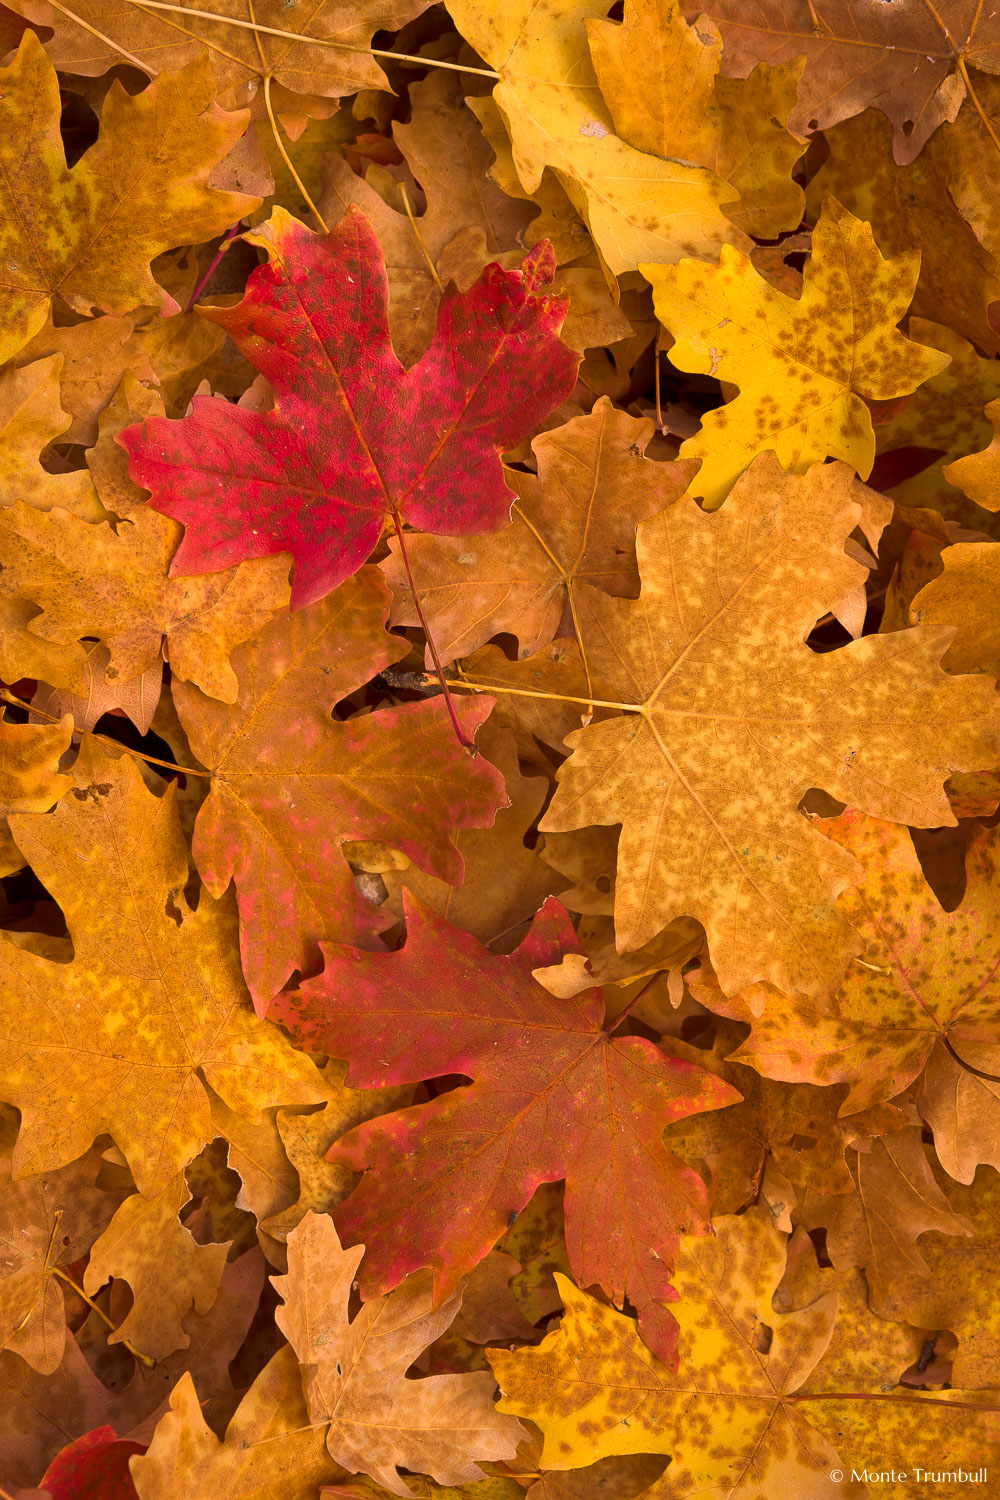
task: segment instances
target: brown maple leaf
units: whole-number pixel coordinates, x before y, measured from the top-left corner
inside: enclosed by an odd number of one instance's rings
[[[411,1276],[393,1294],[368,1300],[351,1323],[347,1319],[348,1298],[365,1247],[343,1251],[331,1218],[309,1213],[288,1239],[289,1275],[272,1279],[284,1302],[275,1317],[306,1370],[304,1386],[311,1422],[329,1422],[326,1447],[335,1460],[350,1471],[368,1473],[394,1494],[406,1496],[411,1492],[399,1471],[401,1467],[429,1474],[443,1484],[461,1484],[483,1477],[476,1460],[512,1457],[524,1431],[518,1422],[495,1411],[492,1400],[494,1383],[490,1374],[444,1375],[411,1381],[403,1377],[419,1353],[450,1325],[459,1309],[462,1294],[454,1294],[434,1310],[429,1272]]]
[[[531,655],[557,635],[569,635],[575,624],[575,589],[586,582],[611,595],[634,597],[639,585],[634,540],[636,524],[676,501],[695,472],[695,462],[655,464],[642,456],[654,433],[654,422],[619,411],[603,396],[591,413],[535,438],[532,445],[539,466],[537,475],[510,468],[504,476],[517,495],[509,528],[475,537],[420,536],[408,539],[408,551],[422,607],[442,662],[473,652],[492,637],[507,631],[518,638],[521,657]],[[392,623],[410,625],[420,623],[397,542],[390,542],[391,560],[383,565],[394,593]]]
[[[643,586],[639,601],[622,601],[581,586],[577,613],[599,699],[623,704],[627,712],[576,732],[542,831],[621,823],[615,910],[619,950],[639,948],[677,915],[702,921],[723,989],[731,993],[751,978],[768,980],[789,992],[828,992],[861,945],[833,904],[837,894],[861,874],[856,862],[810,826],[796,808],[811,786],[886,819],[927,827],[954,822],[942,786],[950,770],[990,766],[997,758],[992,686],[980,678],[947,676],[937,665],[951,632],[938,626],[861,639],[821,656],[804,643],[814,623],[865,576],[842,550],[862,511],[851,497],[852,474],[842,465],[816,466],[804,477],[785,476],[773,455],[760,456],[719,511],[709,514],[684,499],[639,528],[637,546]]]

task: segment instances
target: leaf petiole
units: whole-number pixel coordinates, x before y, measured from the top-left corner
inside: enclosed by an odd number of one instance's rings
[[[435,642],[424,614],[414,576],[411,567],[400,518],[397,509],[392,509],[392,515],[400,549],[418,618],[434,663],[435,671],[442,687],[446,707],[459,743],[473,755],[478,753],[475,745],[464,733],[458,720],[448,682],[445,678]]]

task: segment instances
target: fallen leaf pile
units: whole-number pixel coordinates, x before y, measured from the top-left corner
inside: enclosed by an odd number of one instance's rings
[[[5,0],[0,33],[0,1498],[17,1500],[825,1500],[1000,1493],[1000,19],[978,0],[608,0],[256,0]]]

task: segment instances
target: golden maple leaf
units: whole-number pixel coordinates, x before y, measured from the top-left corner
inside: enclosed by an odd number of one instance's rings
[[[44,327],[52,298],[59,297],[77,312],[125,312],[149,303],[165,313],[178,310],[176,302],[154,279],[149,262],[171,246],[206,240],[228,228],[261,200],[208,187],[212,171],[237,142],[247,125],[247,113],[226,114],[215,102],[215,82],[207,58],[196,59],[178,74],[164,74],[134,99],[114,82],[104,100],[100,136],[75,166],[67,169],[59,128],[59,87],[56,74],[36,35],[28,30],[13,61],[0,72],[0,126],[5,144],[0,161],[6,184],[0,204],[0,250],[6,267],[0,302],[3,317],[0,358],[7,359]]]
[[[11,830],[25,858],[62,908],[75,946],[73,963],[57,963],[7,939],[0,949],[0,1054],[6,1098],[21,1110],[22,1124],[12,1163],[16,1177],[60,1167],[83,1153],[100,1133],[108,1131],[123,1151],[140,1191],[151,1192],[171,1179],[211,1136],[209,1087],[239,1113],[253,1118],[267,1105],[320,1103],[328,1093],[314,1065],[252,1009],[239,969],[235,904],[231,897],[215,902],[202,892],[197,911],[189,911],[183,895],[188,873],[187,851],[177,818],[173,785],[161,799],[147,791],[131,758],[115,759],[88,740],[74,770],[74,787],[53,815],[21,814],[11,818]]]
[[[585,20],[607,14],[601,0],[557,0],[542,6],[535,0],[448,0],[448,11],[462,35],[501,76],[492,96],[510,134],[515,170],[528,195],[536,193],[546,169],[551,169],[588,227],[606,266],[615,275],[635,269],[641,261],[671,262],[685,255],[714,255],[726,241],[750,247],[744,235],[728,222],[720,205],[736,200],[737,193],[705,168],[651,156],[617,137],[591,64]],[[482,101],[470,100],[474,112],[483,119]]]
[[[713,507],[722,502],[735,479],[759,452],[773,450],[786,468],[797,473],[827,456],[846,460],[864,479],[871,473],[876,441],[864,399],[886,400],[909,392],[945,367],[950,357],[909,341],[895,326],[906,314],[916,283],[920,256],[911,250],[885,261],[869,227],[828,196],[812,237],[812,256],[804,271],[802,294],[797,301],[772,287],[737,248],[725,246],[717,266],[690,260],[668,266],[645,264],[639,267],[652,285],[658,318],[675,340],[668,357],[677,368],[737,383],[741,393],[732,401],[705,414],[699,433],[682,444],[680,456],[702,460],[692,491]]]
[[[674,1375],[639,1341],[633,1321],[576,1288],[563,1274],[555,1277],[566,1309],[560,1327],[535,1348],[490,1351],[489,1358],[504,1396],[499,1410],[526,1416],[543,1431],[542,1467],[575,1470],[607,1456],[646,1452],[673,1455],[665,1476],[646,1493],[651,1500],[672,1500],[703,1491],[721,1496],[736,1491],[742,1500],[775,1500],[777,1494],[825,1500],[839,1492],[828,1476],[838,1455],[788,1399],[821,1359],[833,1331],[838,1299],[836,1290],[798,1313],[780,1314],[770,1301],[784,1271],[785,1242],[758,1208],[745,1215],[717,1220],[715,1238],[685,1239],[673,1278],[681,1299],[670,1307],[680,1327],[678,1371]],[[764,1353],[760,1337],[762,1323],[773,1331],[770,1347]],[[844,1492],[858,1496],[861,1488],[847,1485]]]

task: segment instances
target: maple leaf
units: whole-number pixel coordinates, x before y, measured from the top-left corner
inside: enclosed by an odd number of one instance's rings
[[[911,316],[908,327],[912,339],[951,355],[951,365],[923,384],[887,422],[880,422],[876,430],[878,462],[890,464],[889,454],[912,448],[929,450],[940,455],[916,474],[891,485],[894,498],[910,507],[930,506],[954,517],[961,503],[943,474],[942,468],[981,447],[990,437],[990,425],[981,408],[1000,394],[1000,375],[996,360],[983,358],[972,344],[943,324]]]
[[[301,110],[304,101],[285,97],[284,93],[334,99],[364,89],[388,87],[385,76],[369,52],[375,31],[396,30],[426,9],[427,0],[329,0],[299,17],[281,0],[257,0],[252,17],[257,27],[219,24],[230,19],[225,0],[217,0],[210,17],[199,4],[186,8],[180,21],[109,0],[75,0],[72,12],[42,0],[19,0],[21,13],[55,33],[46,47],[55,66],[68,73],[99,77],[125,59],[155,77],[166,63],[178,64],[208,55],[222,92],[242,106],[248,104],[265,76],[279,87],[287,109]],[[231,6],[233,22],[246,22],[247,14],[237,5]]]
[[[614,915],[620,952],[640,947],[677,915],[703,923],[722,988],[728,993],[761,978],[791,993],[821,993],[837,982],[861,942],[832,904],[838,892],[861,876],[857,861],[810,826],[795,809],[808,789],[815,786],[883,818],[929,827],[953,821],[942,786],[949,769],[989,764],[996,759],[991,686],[981,679],[948,677],[935,665],[949,637],[940,626],[862,639],[820,656],[803,643],[816,620],[859,581],[860,569],[841,550],[859,516],[848,470],[818,465],[804,478],[783,475],[774,455],[763,455],[741,480],[722,510],[707,514],[686,498],[638,528],[637,548],[643,587],[638,602],[613,599],[583,586],[578,590],[578,615],[599,697],[631,705],[634,711],[572,733],[556,796],[539,827],[550,832],[621,822]]]
[[[424,614],[443,663],[472,652],[498,633],[509,632],[518,638],[521,656],[531,655],[558,634],[564,614],[574,615],[573,590],[583,580],[615,595],[635,595],[639,582],[634,560],[635,524],[667,507],[683,493],[695,470],[695,464],[654,464],[642,456],[655,432],[652,420],[632,418],[601,397],[591,413],[535,438],[532,445],[539,466],[537,475],[509,469],[505,475],[517,495],[510,527],[479,539],[416,537],[406,545]],[[398,544],[390,542],[392,557],[383,566],[394,593],[392,623],[411,625],[419,622]]]
[[[902,1268],[883,1297],[882,1314],[894,1318],[904,1317],[929,1328],[948,1328],[959,1339],[952,1374],[952,1384],[968,1390],[995,1388],[1000,1374],[1000,1319],[991,1293],[994,1288],[1000,1179],[995,1171],[986,1167],[975,1175],[974,1187],[947,1183],[946,1213],[967,1224],[969,1237],[957,1243],[947,1223],[928,1226],[929,1232],[921,1236],[920,1251],[923,1262],[919,1268]]]
[[[365,217],[353,207],[328,237],[317,237],[281,209],[246,239],[266,249],[270,260],[251,275],[244,299],[234,308],[202,308],[202,314],[223,328],[275,389],[276,409],[259,415],[214,398],[196,397],[190,414],[178,423],[156,418],[120,434],[134,480],[152,490],[154,507],[184,523],[186,532],[173,561],[173,572],[210,572],[248,558],[288,551],[294,560],[292,608],[312,604],[357,570],[374,548],[388,511],[417,528],[452,533],[494,529],[508,518],[512,495],[503,482],[499,453],[530,431],[573,388],[576,359],[557,339],[566,302],[534,295],[555,269],[551,252],[540,246],[528,256],[519,274],[489,266],[469,293],[447,295],[440,306],[436,339],[417,365],[404,372],[389,343],[386,272],[378,242]]]
[[[17,1133],[15,1113],[5,1106],[0,1114],[0,1345],[19,1356],[41,1374],[51,1375],[62,1362],[67,1328],[60,1281],[53,1268],[72,1262],[87,1251],[115,1210],[116,1198],[96,1186],[102,1158],[98,1149],[93,1147],[83,1157],[43,1179],[36,1176],[17,1182],[10,1176],[10,1161]],[[58,1247],[53,1243],[56,1228],[60,1236]]]
[[[224,1494],[227,1500],[315,1500],[318,1486],[338,1473],[324,1451],[322,1432],[311,1428],[294,1353],[286,1344],[271,1358],[242,1399],[220,1440],[206,1422],[190,1372],[183,1375],[170,1394],[169,1409],[158,1421],[146,1454],[130,1460],[129,1469],[140,1500],[173,1500],[178,1494]]]
[[[718,1023],[711,1052],[674,1043],[680,1055],[694,1059],[739,1090],[743,1101],[719,1112],[669,1126],[664,1139],[672,1151],[693,1165],[705,1161],[711,1173],[711,1199],[714,1214],[737,1213],[753,1200],[770,1163],[776,1167],[797,1195],[808,1192],[820,1194],[850,1192],[854,1186],[845,1157],[847,1149],[902,1128],[908,1120],[903,1111],[889,1104],[838,1119],[838,1109],[847,1093],[845,1086],[823,1088],[783,1084],[749,1074],[745,1066],[726,1058],[744,1032],[732,1024]],[[703,986],[691,984],[691,994],[707,1004]]]
[[[230,1244],[198,1244],[177,1215],[191,1199],[181,1172],[156,1195],[131,1194],[121,1205],[110,1223],[92,1247],[83,1288],[92,1296],[112,1277],[127,1281],[132,1290],[133,1306],[111,1336],[110,1343],[126,1340],[157,1362],[190,1342],[181,1321],[191,1308],[203,1316],[215,1300]]]
[[[12,369],[41,364],[51,356],[58,356],[61,363],[59,374],[59,405],[71,419],[62,441],[90,446],[98,436],[98,418],[127,372],[148,386],[164,382],[167,346],[162,341],[157,350],[162,374],[157,373],[142,342],[147,336],[145,329],[137,333],[137,324],[149,312],[152,329],[175,332],[177,323],[196,322],[201,330],[208,326],[182,314],[175,318],[163,318],[153,309],[141,309],[132,316],[102,316],[66,326],[55,326],[50,317],[40,331],[11,360]],[[170,279],[163,261],[156,268],[165,281]],[[78,479],[87,477],[76,470]]]
[[[202,578],[171,578],[167,574],[181,535],[181,526],[151,509],[128,477],[125,457],[113,438],[141,412],[163,412],[160,399],[127,376],[114,401],[100,417],[100,439],[87,457],[105,512],[102,525],[60,511],[42,513],[21,500],[0,510],[5,562],[0,579],[0,597],[16,609],[27,602],[36,607],[27,629],[32,636],[67,647],[79,639],[96,637],[108,646],[103,686],[126,686],[168,657],[173,674],[230,703],[236,699],[237,681],[228,657],[233,647],[255,633],[288,599],[287,558],[263,558]],[[92,674],[93,653],[87,661]]]
[[[363,212],[375,230],[385,258],[389,289],[389,317],[393,347],[404,366],[412,365],[432,341],[442,290],[430,268],[444,285],[454,275],[444,263],[460,244],[475,236],[486,260],[516,251],[530,213],[527,205],[507,197],[486,174],[492,152],[464,98],[468,81],[452,73],[434,72],[410,87],[410,118],[406,124],[394,120],[391,135],[424,193],[427,208],[415,218],[386,202],[373,185],[357,175],[340,155],[330,152],[323,158],[320,208],[328,224],[338,221],[353,203]]]
[[[995,543],[962,543],[945,549],[941,554],[943,573],[928,583],[914,597],[910,612],[912,623],[945,623],[956,627],[956,635],[941,662],[946,668],[958,674],[977,670],[1000,676],[1000,624],[994,611],[983,609],[983,600],[995,597],[1000,574],[1000,546]]]
[[[489,946],[499,940],[512,947],[506,939],[528,924],[541,904],[560,883],[535,849],[526,847],[525,836],[534,826],[550,791],[547,777],[521,775],[513,732],[494,723],[491,716],[480,732],[477,743],[480,752],[502,775],[510,806],[499,811],[491,828],[460,830],[453,837],[464,866],[461,884],[445,883],[408,862],[404,870],[397,867],[403,861],[392,851],[393,869],[381,871],[394,914],[401,913],[401,887],[405,885],[424,903]]]
[[[164,73],[134,99],[115,81],[104,100],[99,138],[73,168],[67,168],[59,128],[60,111],[58,79],[35,34],[28,30],[13,61],[0,72],[0,120],[7,149],[2,158],[6,182],[0,218],[0,246],[8,271],[0,303],[3,313],[0,358],[9,358],[44,326],[52,298],[59,297],[77,312],[89,314],[93,308],[119,313],[150,303],[166,313],[178,310],[176,301],[154,281],[150,261],[171,246],[211,239],[259,203],[259,199],[209,188],[209,175],[242,134],[249,117],[245,111],[229,114],[217,107],[211,66],[203,57],[175,74]]]
[[[308,1372],[303,1385],[312,1422],[329,1422],[326,1440],[329,1453],[350,1472],[366,1472],[397,1496],[411,1493],[399,1472],[400,1466],[428,1474],[443,1483],[460,1483],[482,1477],[476,1460],[512,1457],[523,1434],[520,1424],[495,1412],[492,1400],[494,1384],[490,1374],[444,1375],[413,1381],[403,1378],[418,1354],[451,1324],[462,1298],[454,1293],[435,1309],[428,1276],[413,1277],[389,1296],[368,1300],[352,1322],[347,1321],[348,1299],[365,1247],[343,1251],[331,1218],[310,1212],[288,1239],[289,1274],[271,1279],[284,1304],[275,1319]]]
[[[665,159],[682,160],[709,169],[739,192],[739,204],[725,204],[727,216],[740,228],[767,239],[796,228],[801,221],[805,195],[790,174],[804,147],[782,124],[794,107],[801,62],[797,61],[772,69],[760,64],[748,81],[718,77],[723,45],[715,23],[703,14],[690,26],[673,0],[627,0],[621,24],[589,18],[586,22],[594,68],[618,135],[640,150]]]
[[[828,1255],[834,1266],[864,1266],[873,1311],[885,1316],[891,1288],[903,1277],[927,1278],[931,1273],[916,1242],[927,1230],[951,1237],[972,1236],[975,1231],[967,1219],[954,1213],[930,1170],[919,1124],[870,1143],[865,1150],[852,1153],[853,1189],[847,1194],[807,1195],[797,1211],[796,1219],[810,1229],[825,1227]]]
[[[501,75],[491,100],[510,136],[515,174],[529,196],[537,193],[545,170],[553,172],[590,231],[604,263],[614,275],[635,270],[641,261],[671,262],[685,255],[714,256],[721,244],[730,240],[750,248],[745,237],[726,220],[722,209],[738,195],[712,173],[683,159],[666,161],[636,149],[616,135],[610,114],[603,103],[590,57],[584,21],[606,16],[602,0],[559,0],[541,7],[532,0],[448,0],[448,11],[463,37]],[[483,101],[469,100],[490,138]]]
[[[203,895],[195,912],[189,911],[182,895],[187,877],[187,853],[177,820],[173,787],[160,799],[147,792],[131,759],[115,759],[88,741],[74,768],[74,789],[52,816],[20,814],[10,821],[19,848],[64,911],[76,954],[72,964],[58,963],[5,940],[0,978],[0,1045],[6,1098],[21,1110],[22,1123],[12,1163],[15,1177],[56,1169],[84,1152],[100,1132],[108,1131],[125,1154],[140,1191],[151,1192],[170,1179],[209,1137],[209,1086],[239,1112],[253,1116],[266,1104],[321,1102],[326,1092],[313,1066],[272,1026],[254,1016],[238,970],[234,910]]]
[[[100,1495],[102,1500],[135,1500],[136,1493],[128,1468],[130,1458],[145,1452],[145,1444],[117,1438],[114,1427],[105,1425],[88,1432],[67,1445],[52,1459],[39,1483],[39,1492],[48,1494],[52,1500],[87,1500],[87,1496]]]
[[[991,12],[985,17],[975,0],[959,0],[948,7],[946,25],[935,9],[916,0],[898,0],[889,7],[872,6],[865,0],[836,0],[817,9],[807,0],[759,0],[751,12],[738,0],[713,0],[712,11],[724,41],[726,70],[742,75],[762,57],[774,63],[805,57],[797,106],[789,122],[793,129],[823,130],[874,104],[893,124],[895,159],[901,166],[913,161],[941,122],[954,119],[970,85],[965,64],[993,73],[1000,34]]]
[[[64,716],[58,723],[47,725],[10,723],[5,709],[0,716],[0,876],[6,876],[24,867],[25,860],[10,829],[8,819],[13,814],[47,811],[54,806],[72,785],[71,777],[57,770],[61,759],[70,746],[73,730],[72,720]]]
[[[877,242],[890,255],[920,247],[920,275],[913,301],[913,311],[944,325],[991,354],[997,350],[997,332],[990,324],[988,307],[1000,297],[1000,281],[995,254],[986,248],[954,200],[960,195],[952,140],[959,127],[945,124],[928,142],[917,161],[901,167],[893,160],[891,126],[878,112],[870,110],[824,134],[831,154],[807,189],[807,217],[815,219],[823,194],[829,192],[847,208],[870,223]]]
[[[193,853],[201,877],[218,897],[234,879],[240,904],[242,960],[255,1005],[262,1011],[296,967],[304,973],[316,968],[320,936],[369,937],[385,922],[361,902],[341,846],[347,839],[381,839],[440,878],[460,882],[463,864],[448,835],[453,828],[490,824],[503,795],[500,774],[481,758],[470,758],[457,744],[440,700],[389,708],[340,723],[333,716],[334,707],[363,682],[405,654],[406,644],[384,632],[389,597],[379,572],[370,566],[314,605],[293,615],[283,611],[252,641],[232,654],[239,685],[235,704],[220,704],[186,683],[174,686],[174,702],[194,754],[212,771],[212,784],[195,826]],[[466,733],[473,734],[492,706],[487,702],[456,706]]]
[[[261,1231],[283,1242],[310,1210],[318,1214],[328,1213],[352,1191],[356,1179],[350,1169],[340,1163],[327,1160],[327,1154],[335,1142],[360,1122],[409,1102],[411,1090],[406,1087],[356,1091],[345,1084],[346,1066],[340,1062],[331,1061],[321,1070],[332,1097],[321,1109],[306,1113],[283,1108],[276,1112],[275,1123],[282,1145],[296,1177],[294,1201],[278,1210],[272,1210],[268,1216],[258,1213]],[[240,1171],[238,1159],[232,1163]]]
[[[977,827],[969,842],[966,863],[966,892],[957,912],[945,912],[927,883],[907,830],[847,812],[821,825],[826,835],[855,856],[870,873],[857,887],[842,894],[837,907],[863,942],[863,960],[851,965],[841,985],[827,1003],[768,992],[763,1014],[753,1020],[753,1031],[734,1055],[771,1078],[819,1084],[847,1083],[851,1086],[840,1112],[846,1115],[895,1097],[917,1078],[937,1047],[962,1057],[965,1044],[999,1043],[994,995],[1000,951],[997,905],[997,832]]]
[[[58,505],[90,522],[104,517],[88,475],[80,472],[52,473],[42,466],[41,455],[48,445],[68,431],[69,419],[61,404],[61,356],[54,355],[23,368],[7,368],[0,376],[0,457],[4,474],[3,506],[19,501],[44,512]]]
[[[814,460],[833,457],[848,461],[863,479],[871,473],[876,443],[865,399],[886,400],[909,392],[945,367],[949,357],[908,340],[895,326],[905,315],[916,284],[919,258],[907,251],[888,261],[881,256],[870,227],[828,196],[812,236],[812,254],[804,271],[802,295],[796,300],[771,287],[739,250],[724,246],[718,266],[686,260],[675,266],[644,265],[640,268],[652,285],[658,318],[675,339],[668,356],[677,368],[734,382],[740,389],[736,399],[705,414],[699,434],[681,444],[681,457],[702,460],[692,491],[714,508],[757,453],[771,449],[789,470],[802,473]]]
[[[396,1286],[408,1272],[431,1265],[438,1299],[451,1295],[463,1274],[483,1258],[540,1182],[567,1178],[566,1236],[572,1267],[585,1284],[599,1283],[619,1302],[627,1294],[649,1324],[649,1334],[666,1352],[670,1345],[668,1268],[679,1232],[706,1230],[704,1184],[661,1146],[663,1127],[673,1120],[736,1100],[736,1090],[690,1063],[671,1057],[642,1037],[616,1036],[603,1026],[604,1007],[599,990],[560,1001],[533,978],[533,971],[557,964],[565,951],[579,952],[567,914],[556,900],[547,901],[516,953],[494,959],[478,942],[406,896],[407,943],[400,953],[381,955],[323,944],[324,972],[294,996],[280,995],[270,1011],[305,1045],[350,1060],[349,1083],[370,1087],[462,1072],[475,1082],[423,1105],[368,1121],[336,1143],[330,1158],[368,1172],[358,1189],[336,1212],[335,1221],[351,1239],[367,1238],[369,1249],[360,1277],[366,1296]]]
[[[673,1455],[665,1476],[648,1493],[650,1500],[674,1500],[707,1487],[766,1500],[781,1492],[824,1499],[841,1492],[827,1477],[838,1457],[789,1400],[821,1358],[831,1336],[837,1308],[836,1291],[801,1312],[781,1315],[772,1308],[772,1297],[785,1267],[784,1241],[758,1209],[745,1215],[717,1220],[715,1237],[685,1241],[674,1273],[680,1297],[673,1310],[680,1324],[679,1371],[672,1375],[638,1339],[632,1320],[601,1304],[560,1275],[557,1280],[566,1310],[559,1328],[534,1349],[490,1351],[489,1358],[504,1396],[499,1410],[530,1416],[545,1436],[541,1465],[551,1469],[579,1468],[605,1456],[642,1452]],[[773,1331],[769,1350],[763,1354],[758,1342],[761,1323]]]
[[[986,405],[985,416],[993,426],[994,435],[990,443],[983,451],[966,455],[949,464],[944,472],[946,479],[979,505],[990,511],[1000,510],[1000,466],[997,461],[1000,454],[1000,400],[993,400]]]

